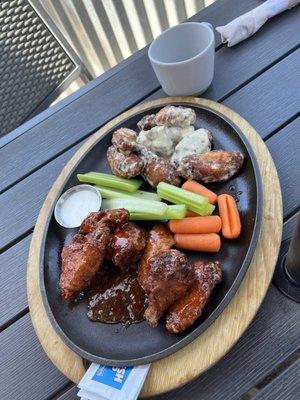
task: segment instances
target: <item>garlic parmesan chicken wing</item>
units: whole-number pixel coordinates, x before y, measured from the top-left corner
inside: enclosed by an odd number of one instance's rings
[[[104,260],[107,247],[109,243],[111,232],[120,224],[125,224],[128,220],[129,214],[127,210],[123,209],[104,211],[91,213],[82,223],[78,233],[74,236],[70,245],[63,247],[61,254],[61,272],[59,284],[61,289],[62,297],[67,301],[71,300],[75,295],[89,286],[92,278],[96,275]]]
[[[111,169],[114,175],[124,178],[129,179],[134,177],[140,174],[143,170],[144,164],[140,156],[134,153],[131,153],[127,155],[119,151],[116,147],[112,145],[108,148],[107,153],[107,159]]]
[[[156,126],[177,127],[184,128],[195,123],[196,119],[196,115],[194,110],[190,108],[186,107],[178,106],[167,105],[160,110],[157,114],[153,114],[145,115],[137,124],[138,128],[145,131],[149,130]]]
[[[144,314],[144,316],[151,327],[156,327],[160,318],[169,307],[177,300],[186,294],[187,291],[193,282],[193,272],[191,266],[188,261],[186,255],[177,250],[172,249],[153,256],[149,261],[149,271],[147,279],[148,299],[148,306]]]
[[[206,183],[226,181],[232,177],[242,166],[244,161],[244,156],[241,152],[237,151],[214,150],[203,154],[194,154],[186,156],[182,159],[177,171],[178,174],[185,179],[192,179]]]
[[[166,327],[169,332],[174,333],[182,332],[195,322],[195,320],[201,316],[203,310],[209,299],[214,288],[221,280],[221,270],[219,262],[213,262],[205,263],[201,261],[198,261],[193,264],[194,274],[194,282],[186,295],[182,297],[170,307],[166,320]]]
[[[180,165],[182,159],[188,155],[195,154],[202,154],[211,151],[212,143],[213,140],[211,132],[206,129],[200,128],[200,129],[187,133],[179,142],[175,148],[172,156],[170,161],[175,165],[178,166]]]
[[[177,186],[180,184],[181,180],[176,171],[176,168],[167,160],[163,158],[156,155],[150,151],[143,149],[142,152],[142,158],[144,165],[144,169],[142,175],[148,182],[151,186],[155,187],[161,182],[168,183]]]
[[[112,140],[112,145],[120,152],[126,155],[130,155],[133,152],[137,152],[138,148],[136,140],[137,140],[137,136],[136,132],[131,129],[125,128],[120,128],[113,133]]]
[[[138,175],[142,172],[144,166],[143,161],[138,153],[138,146],[136,142],[137,137],[136,133],[132,130],[127,128],[120,128],[113,133],[112,140],[112,145],[108,148],[107,152],[107,156],[108,162],[113,173],[116,176],[128,179],[132,178]]]
[[[190,108],[186,107],[168,105],[164,107],[157,113],[155,117],[155,121],[156,125],[174,126],[181,127],[185,127],[194,124],[196,120],[196,115],[194,110]]]
[[[132,223],[126,223],[116,229],[111,237],[108,248],[108,257],[113,263],[115,265],[120,268],[121,271],[125,271],[128,267],[132,267],[136,265],[142,255],[147,242],[147,232],[143,229],[139,227]]]
[[[167,228],[162,225],[156,225],[149,231],[147,243],[142,257],[140,260],[138,268],[138,279],[139,283],[147,294],[149,292],[148,279],[149,278],[150,262],[149,262],[152,257],[170,249],[175,243],[173,237],[171,233]]]
[[[156,115],[155,114],[151,114],[149,115],[145,115],[137,124],[138,128],[145,131],[149,130],[153,127],[156,126],[155,119]]]

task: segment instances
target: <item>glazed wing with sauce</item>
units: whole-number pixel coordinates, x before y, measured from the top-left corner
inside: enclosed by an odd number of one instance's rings
[[[127,222],[129,215],[128,211],[124,209],[117,209],[119,210],[103,211],[91,213],[82,223],[78,233],[74,236],[70,245],[63,247],[61,255],[61,272],[59,284],[61,289],[62,297],[67,301],[71,300],[75,295],[89,286],[92,279],[102,265],[111,234],[115,228]]]
[[[214,288],[221,280],[221,271],[219,262],[213,262],[205,263],[201,261],[197,261],[193,265],[195,281],[185,296],[181,298],[169,308],[169,312],[166,319],[166,327],[169,332],[174,333],[182,332],[190,326],[201,315],[203,310],[209,299]]]
[[[108,257],[113,263],[115,265],[120,268],[121,271],[125,271],[128,267],[135,266],[139,260],[142,255],[147,242],[147,232],[143,229],[139,227],[132,223],[127,223],[116,229],[111,237],[108,248]]]
[[[140,260],[138,268],[138,279],[139,283],[145,291],[146,293],[149,292],[148,281],[150,266],[149,262],[152,257],[164,251],[168,250],[175,244],[172,233],[168,229],[162,225],[155,225],[150,231],[148,235],[148,240],[142,257]]]
[[[149,272],[146,280],[148,292],[148,307],[145,312],[144,316],[151,327],[156,327],[160,318],[169,307],[177,300],[186,294],[187,291],[193,282],[194,276],[191,266],[187,259],[186,255],[175,249],[171,249],[154,256],[149,261]]]

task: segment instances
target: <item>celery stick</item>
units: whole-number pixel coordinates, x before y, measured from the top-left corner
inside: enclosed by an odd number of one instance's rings
[[[186,190],[175,187],[174,188],[179,190],[176,191],[176,195],[173,194],[173,186],[168,184],[163,183],[159,183],[158,188],[158,194],[164,199],[172,203],[177,204],[182,204],[186,205],[188,209],[197,213],[202,216],[211,215],[215,208],[214,206],[209,203],[207,198],[187,191]],[[193,197],[193,202],[189,198],[190,194],[195,195],[191,197]],[[185,192],[182,196],[180,191]],[[164,185],[168,186],[166,191]],[[199,196],[198,202],[194,200],[198,198]]]
[[[77,177],[80,182],[96,184],[101,186],[113,188],[126,191],[127,192],[136,192],[138,188],[142,185],[142,181],[133,179],[126,179],[122,178],[112,175],[103,173],[95,172],[90,172],[85,174],[77,174]]]
[[[167,211],[165,217],[167,220],[174,219],[183,219],[186,215],[187,207],[184,205],[169,205],[167,209]]]
[[[215,209],[215,206],[209,203],[201,207],[197,207],[189,206],[188,207],[189,210],[194,212],[202,216],[207,216],[212,214]]]
[[[149,212],[142,213],[136,212],[132,212],[131,211],[129,220],[162,220],[177,219],[181,219],[185,217],[186,213],[186,206],[184,205],[171,205],[166,207],[168,208],[163,216]]]
[[[111,199],[118,198],[134,198],[151,200],[156,201],[160,201],[159,197],[156,193],[152,192],[148,192],[140,190],[135,191],[137,192],[131,193],[121,190],[112,189],[107,187],[101,186],[95,186],[101,194],[103,198]]]
[[[155,220],[163,220],[167,219],[163,216],[160,216],[156,214],[146,213],[131,212],[129,218],[129,220],[134,221],[134,220],[138,221]]]
[[[204,216],[211,215],[213,212],[215,208],[215,206],[214,206],[209,203],[203,205],[199,205],[198,207],[186,205],[187,209],[191,211],[193,211],[202,216]],[[180,201],[176,202],[172,199],[165,196],[164,199],[170,202],[180,205]]]
[[[109,209],[124,208],[131,212],[139,213],[144,214],[151,214],[156,215],[159,217],[164,217],[166,213],[167,209],[167,204],[160,202],[148,200],[141,200],[133,198],[121,198],[123,199],[117,198],[119,199],[102,200],[102,209]]]
[[[157,187],[157,192],[160,197],[167,200],[175,203],[176,204],[184,204],[189,207],[190,206],[197,207],[209,203],[208,198],[191,192],[185,190],[169,184],[162,182],[160,182]]]

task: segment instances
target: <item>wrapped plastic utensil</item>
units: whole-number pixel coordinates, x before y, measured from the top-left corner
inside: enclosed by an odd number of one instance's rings
[[[251,36],[256,32],[272,17],[286,10],[294,7],[300,3],[300,0],[268,0],[259,6],[235,19],[224,26],[216,27],[216,30],[221,34],[222,42],[227,44],[230,47],[235,45]]]

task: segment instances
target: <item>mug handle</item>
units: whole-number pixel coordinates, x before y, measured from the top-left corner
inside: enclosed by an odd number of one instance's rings
[[[214,29],[212,25],[213,24],[211,24],[207,22],[201,22],[201,24],[205,25],[213,31],[214,31]]]

